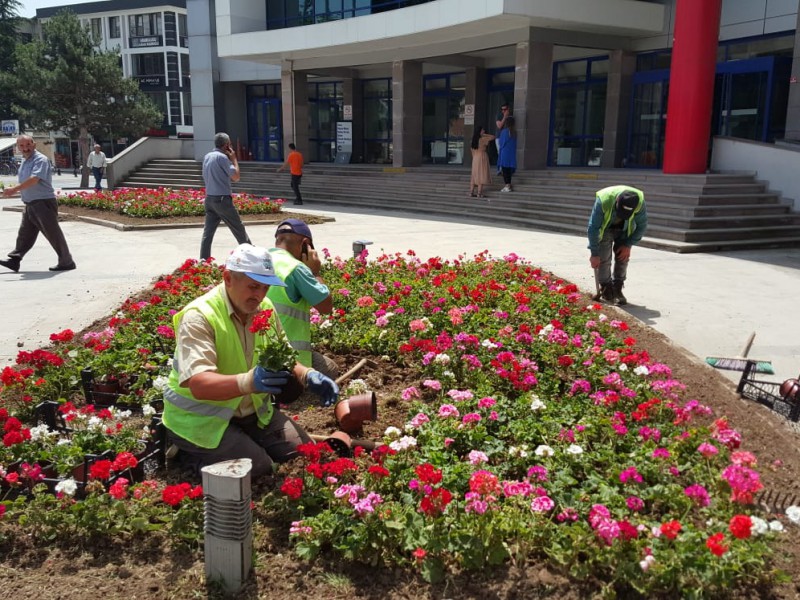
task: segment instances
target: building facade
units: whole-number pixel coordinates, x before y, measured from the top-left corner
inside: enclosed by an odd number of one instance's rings
[[[66,8],[76,14],[81,22],[90,29],[102,50],[119,50],[121,57],[121,64],[124,76],[137,80],[142,91],[150,97],[164,116],[161,128],[150,132],[151,135],[193,136],[193,127],[186,1],[182,0],[167,2],[163,0],[108,0],[104,1],[39,9],[36,13],[37,27]],[[71,167],[76,153],[75,143],[57,137],[55,152],[56,164],[63,168]],[[99,140],[107,154],[112,155],[125,145],[126,140]]]
[[[347,149],[352,161],[410,166],[428,163],[469,164],[469,140],[477,124],[493,132],[496,112],[503,102],[510,103],[518,125],[518,162],[524,168],[575,166],[660,168],[664,161],[666,123],[677,11],[690,9],[697,0],[561,0],[557,2],[432,0],[262,0],[250,3],[225,0],[187,0],[189,39],[193,68],[192,95],[197,157],[207,150],[216,130],[227,130],[245,146],[254,160],[282,160],[286,143],[294,141],[312,161],[331,161]],[[800,42],[797,38],[798,0],[707,0],[718,5],[710,26],[718,32],[710,108],[704,118],[711,135],[726,135],[765,142],[800,138],[800,88],[795,84],[800,70]]]

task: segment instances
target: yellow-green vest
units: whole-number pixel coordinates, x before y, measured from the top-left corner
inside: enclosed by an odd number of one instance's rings
[[[163,421],[166,427],[179,436],[202,448],[217,448],[231,419],[242,400],[241,396],[224,401],[195,399],[188,387],[180,387],[176,354],[165,395]],[[217,372],[226,375],[233,375],[245,372],[254,367],[257,357],[255,351],[251,364],[247,364],[238,333],[230,317],[224,295],[224,283],[220,285],[190,303],[173,317],[174,329],[178,332],[182,318],[189,310],[198,310],[207,320],[214,330],[217,354]],[[268,425],[272,417],[273,407],[269,395],[253,393],[251,397],[261,427]],[[262,310],[273,308],[266,297],[261,306]]]
[[[267,294],[275,308],[287,337],[291,345],[298,353],[298,362],[307,367],[312,367],[310,315],[311,304],[301,296],[297,302],[291,301],[286,292],[286,288],[279,286],[271,286]],[[275,274],[285,282],[288,278],[299,265],[303,264],[292,256],[289,252],[283,249],[270,249]]]
[[[618,195],[624,191],[631,191],[637,194],[639,198],[639,204],[632,214],[627,220],[627,235],[630,236],[633,232],[635,228],[635,222],[632,216],[641,211],[644,206],[644,195],[642,191],[636,188],[624,185],[617,185],[604,188],[598,191],[596,196],[600,199],[604,217],[602,225],[599,232],[599,239],[602,240],[605,231],[611,221],[614,210],[614,204]]]

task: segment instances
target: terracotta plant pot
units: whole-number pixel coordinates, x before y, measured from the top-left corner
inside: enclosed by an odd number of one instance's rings
[[[375,393],[371,391],[367,392],[352,396],[337,403],[335,407],[335,416],[342,431],[349,433],[355,433],[361,429],[364,421],[377,421],[377,398]]]
[[[347,457],[351,456],[351,445],[352,441],[350,436],[343,431],[336,431],[324,440],[330,447],[333,450],[341,457]]]

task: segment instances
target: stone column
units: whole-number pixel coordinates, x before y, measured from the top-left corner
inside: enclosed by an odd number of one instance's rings
[[[486,121],[485,91],[486,89],[486,70],[482,68],[471,67],[466,69],[465,105],[474,105],[474,111],[473,124],[466,124],[466,118],[465,116],[464,137],[464,154],[463,165],[468,167],[472,164],[471,140],[477,126],[483,126],[486,131],[490,133],[494,133],[494,126],[489,126]]]
[[[796,33],[800,30],[800,10],[798,10],[794,48],[788,99],[786,120],[785,137],[788,140],[800,141],[800,83],[797,82],[800,80],[800,34]]]
[[[352,151],[351,162],[356,163],[364,162],[364,147],[363,143],[364,131],[363,100],[363,84],[361,80],[356,78],[345,78],[342,83],[343,91],[343,105],[352,107],[352,125],[353,147]]]
[[[547,157],[552,80],[553,45],[549,43],[530,41],[529,35],[529,41],[517,43],[516,53],[513,114],[518,137],[517,144],[517,163],[519,169],[544,169],[547,165]]]
[[[205,154],[214,148],[214,136],[216,132],[227,128],[225,121],[225,109],[222,91],[223,86],[220,81],[216,37],[216,23],[215,4],[213,0],[187,0],[187,13],[188,40],[191,57],[191,83],[194,142],[194,158],[201,161]]]
[[[283,150],[283,156],[288,155],[288,143],[293,142],[307,160],[310,152],[308,131],[309,127],[308,93],[306,73],[294,71],[290,62],[283,62],[281,69],[282,120]]]
[[[410,61],[394,61],[392,67],[393,156],[393,163],[394,167],[409,166],[420,166],[422,158],[422,102],[423,94],[422,67],[421,63]]]
[[[636,57],[635,53],[619,50],[614,50],[609,53],[609,67],[604,125],[603,148],[601,163],[601,168],[618,168],[624,166],[623,162],[627,141],[633,75],[636,67]]]

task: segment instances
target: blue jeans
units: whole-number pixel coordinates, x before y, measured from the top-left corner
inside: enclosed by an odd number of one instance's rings
[[[222,196],[207,196],[204,201],[205,209],[205,220],[201,243],[200,256],[201,260],[205,260],[211,257],[211,249],[214,236],[220,221],[224,221],[239,244],[251,242],[230,195]]]
[[[103,189],[101,183],[103,176],[103,167],[92,167],[92,173],[95,179],[95,190]]]

